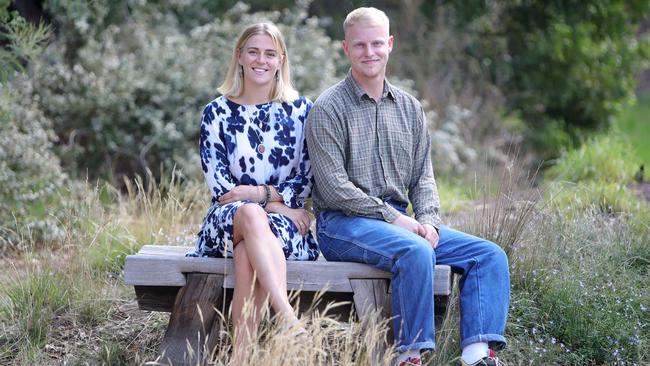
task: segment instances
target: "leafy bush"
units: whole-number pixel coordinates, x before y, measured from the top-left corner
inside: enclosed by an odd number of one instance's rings
[[[161,171],[170,171],[177,165],[188,175],[197,174],[199,165],[196,150],[200,113],[204,105],[217,96],[216,88],[222,80],[230,60],[233,42],[241,29],[255,21],[268,20],[280,23],[287,38],[296,86],[304,94],[313,98],[325,87],[333,82],[338,48],[319,28],[318,19],[307,17],[305,5],[291,11],[247,14],[248,6],[239,4],[221,17],[183,32],[173,14],[159,12],[146,6],[134,6],[129,21],[99,31],[97,38],[90,38],[77,50],[74,65],[66,65],[65,47],[58,42],[48,49],[46,57],[34,67],[33,95],[46,116],[53,121],[53,127],[62,142],[61,153],[66,166],[81,174],[89,174],[91,178],[102,176],[121,182],[121,176],[145,175],[148,168],[158,177]],[[78,27],[88,27],[86,23],[80,21]],[[109,10],[97,10],[100,14]]]
[[[501,85],[511,110],[519,110],[530,127],[529,136],[532,141],[542,146],[548,142],[537,138],[539,129],[544,127],[549,121],[557,121],[567,135],[570,143],[577,144],[585,131],[602,130],[634,97],[636,77],[645,65],[650,54],[650,38],[646,36],[637,37],[638,26],[647,18],[650,5],[647,1],[631,1],[623,3],[616,1],[587,1],[572,3],[571,7],[564,3],[536,3],[514,2],[504,6],[499,28],[507,38],[507,64],[511,71],[510,77]]]
[[[454,105],[450,105],[446,111],[444,119],[440,120],[435,112],[431,111],[427,114],[431,134],[432,144],[431,153],[436,174],[452,175],[459,176],[466,172],[467,167],[476,161],[478,154],[476,150],[468,145],[461,132],[462,126],[468,118],[472,117],[472,112]]]
[[[61,240],[62,230],[57,219],[57,215],[63,203],[57,192],[67,180],[61,170],[58,159],[51,150],[55,137],[51,131],[51,123],[39,110],[34,99],[25,97],[16,90],[31,92],[30,85],[21,73],[24,65],[38,54],[42,44],[48,36],[48,29],[42,25],[34,26],[14,14],[10,16],[6,11],[7,4],[0,3],[0,40],[8,40],[8,47],[0,49],[0,62],[2,71],[0,73],[0,255],[10,248],[21,247],[26,237],[41,241]]]
[[[25,19],[21,17],[15,12],[11,13],[7,10],[10,0],[0,0],[0,46],[0,81],[5,82],[16,71],[22,72],[26,63],[38,56],[41,52],[41,45],[49,38],[49,28],[42,23],[35,25],[28,24]]]
[[[527,125],[524,138],[544,159],[555,158],[563,149],[575,146],[593,131],[602,131],[621,110],[633,100],[637,76],[646,66],[650,57],[650,34],[638,34],[641,24],[647,19],[650,3],[644,0],[622,2],[617,0],[598,1],[592,0],[576,2],[528,2],[524,1],[494,2],[460,1],[420,2],[396,13],[409,20],[397,25],[401,38],[415,40],[406,46],[408,56],[403,70],[418,81],[418,89],[434,103],[450,99],[463,100],[466,107],[484,111],[472,132],[478,135],[502,126],[494,120],[503,112],[520,116]],[[423,21],[411,22],[409,17],[425,17]]]
[[[64,184],[66,179],[60,168],[58,159],[51,151],[53,137],[48,127],[48,120],[42,116],[29,100],[19,99],[0,84],[0,253],[11,247],[17,247],[24,237],[31,237],[39,241],[44,240],[48,241],[61,239],[62,232],[56,217],[63,204],[58,191]]]

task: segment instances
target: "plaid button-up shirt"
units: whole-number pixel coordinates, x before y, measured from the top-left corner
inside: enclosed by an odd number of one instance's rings
[[[315,181],[313,192],[313,204],[317,215],[324,210],[338,210],[349,216],[357,216],[380,219],[392,223],[400,213],[386,201],[406,207],[410,199],[416,219],[422,224],[428,223],[438,228],[441,222],[439,215],[439,200],[430,157],[430,139],[423,110],[419,102],[412,96],[386,82],[380,102],[376,102],[360,87],[349,72],[345,79],[323,92],[316,101],[308,116],[306,137]]]

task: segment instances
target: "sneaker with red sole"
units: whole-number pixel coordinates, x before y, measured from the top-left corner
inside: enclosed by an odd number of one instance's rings
[[[422,364],[421,358],[409,357],[408,359],[399,363],[399,366],[421,366]]]

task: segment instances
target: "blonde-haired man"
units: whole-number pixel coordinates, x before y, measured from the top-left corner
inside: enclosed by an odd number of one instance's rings
[[[316,183],[313,196],[317,219],[317,233],[322,254],[330,261],[358,261],[391,272],[392,306],[398,354],[396,365],[421,365],[420,351],[434,349],[433,275],[436,263],[447,264],[461,274],[460,288],[462,365],[499,365],[493,351],[505,348],[504,331],[509,303],[509,278],[507,257],[501,248],[491,242],[442,226],[439,214],[439,201],[430,158],[430,140],[422,107],[415,98],[392,85],[385,79],[386,67],[395,39],[389,34],[389,21],[384,12],[374,8],[359,8],[349,13],[344,23],[345,38],[343,48],[351,63],[351,69],[346,78],[323,93],[315,103],[308,117],[307,138]],[[416,218],[406,215],[406,206],[411,202]]]

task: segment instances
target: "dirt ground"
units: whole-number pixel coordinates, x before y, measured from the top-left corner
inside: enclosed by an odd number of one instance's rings
[[[635,183],[632,187],[633,191],[641,198],[643,198],[647,201],[650,202],[650,182],[643,182],[641,183]]]

